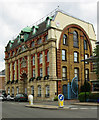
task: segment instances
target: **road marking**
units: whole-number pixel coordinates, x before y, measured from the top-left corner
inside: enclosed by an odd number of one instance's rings
[[[69,108],[75,110],[75,109],[79,109],[77,108]]]
[[[91,109],[89,108],[79,108],[83,110],[84,109]]]
[[[96,108],[89,108],[92,109],[98,109]]]

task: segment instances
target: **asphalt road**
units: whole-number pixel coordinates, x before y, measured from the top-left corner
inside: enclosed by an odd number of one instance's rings
[[[97,106],[83,106],[71,105],[67,105],[72,109],[62,110],[52,110],[46,109],[32,108],[28,108],[24,106],[29,103],[25,103],[21,102],[20,103],[16,102],[6,102],[6,101],[2,103],[2,118],[97,118]],[[37,102],[36,104],[38,104]],[[41,104],[40,102],[39,104]]]

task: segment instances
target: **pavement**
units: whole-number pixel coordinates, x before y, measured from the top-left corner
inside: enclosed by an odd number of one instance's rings
[[[80,102],[77,100],[66,100],[68,101],[64,101],[64,107],[63,108],[58,106],[58,101],[48,102],[44,101],[46,102],[40,102],[40,101],[35,103],[35,101],[33,105],[27,104],[29,105],[25,105],[25,107],[34,108],[48,109],[59,110],[65,110],[70,109],[72,108],[68,105],[73,105],[86,106],[99,106],[99,103],[87,102]]]

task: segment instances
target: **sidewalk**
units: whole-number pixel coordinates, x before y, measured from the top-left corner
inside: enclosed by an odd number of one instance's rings
[[[51,102],[43,101],[38,101],[33,103],[35,104],[31,105],[27,105],[24,107],[35,108],[47,109],[60,110],[66,110],[71,108],[68,106],[67,108],[66,105],[76,105],[90,106],[99,106],[99,103],[83,102],[79,102],[78,100],[67,100],[65,101],[64,102],[64,107],[62,108],[61,109],[58,105],[58,101],[52,101],[54,102],[50,101]]]

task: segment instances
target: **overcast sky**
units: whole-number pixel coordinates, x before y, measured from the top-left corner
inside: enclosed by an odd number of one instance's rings
[[[83,20],[93,24],[95,31],[96,35],[97,33],[97,0],[57,0],[59,1],[53,0],[32,0],[0,0],[0,71],[4,69],[5,69],[4,59],[4,55],[5,47],[9,41],[9,40],[13,40],[14,36],[18,35],[20,33],[21,29],[27,26],[33,25],[32,24],[40,19],[45,16],[52,11],[58,7],[56,6],[59,6],[61,10],[65,11],[66,13],[78,18],[82,19]]]

